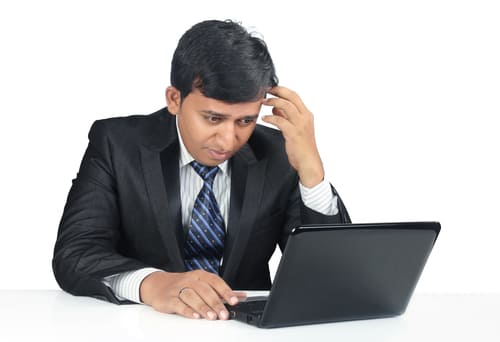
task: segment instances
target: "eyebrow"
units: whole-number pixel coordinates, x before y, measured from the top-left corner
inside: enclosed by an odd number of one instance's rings
[[[201,110],[201,113],[208,115],[210,115],[222,118],[227,118],[231,117],[231,115],[217,112],[210,110]],[[258,114],[248,114],[250,115],[245,115],[240,118],[237,118],[238,120],[243,119],[256,119],[258,118]]]

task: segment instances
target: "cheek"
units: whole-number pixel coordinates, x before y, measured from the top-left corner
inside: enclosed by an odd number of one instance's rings
[[[197,147],[197,148],[201,148],[205,147],[210,140],[210,136],[209,132],[205,130],[201,127],[201,129],[199,129],[192,131],[190,139]]]
[[[203,126],[199,121],[192,117],[186,120],[187,116],[186,118],[179,119],[179,126],[182,132],[184,143],[189,150],[193,151],[201,148],[204,142],[207,138],[207,133]]]

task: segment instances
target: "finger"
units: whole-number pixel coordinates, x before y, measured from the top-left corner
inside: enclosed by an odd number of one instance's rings
[[[293,122],[297,119],[300,114],[296,106],[290,102],[281,98],[270,98],[263,101],[263,105],[269,106],[273,107],[273,114],[284,117],[284,118],[289,120]]]
[[[307,109],[305,105],[299,95],[294,91],[288,88],[281,86],[276,86],[269,89],[268,92],[269,93],[280,98],[282,98],[289,101],[295,105],[301,113],[302,112],[307,111]]]
[[[239,299],[243,299],[247,298],[247,293],[243,291],[233,291],[233,292],[237,297]]]
[[[178,314],[187,318],[196,319],[202,318],[201,317],[201,315],[197,312],[196,312],[189,306],[182,301],[183,300],[178,299],[176,302],[174,309],[174,313]]]
[[[293,130],[293,126],[291,122],[288,120],[282,117],[274,115],[266,115],[262,117],[263,121],[271,124],[275,126],[280,129],[285,137]]]
[[[192,308],[196,312],[206,319],[213,320],[217,319],[218,315],[206,302],[204,297],[199,294],[198,290],[195,287],[199,288],[199,285],[193,285],[193,287],[184,289],[179,295],[179,299],[186,305]]]
[[[273,115],[275,115],[280,116],[286,119],[288,119],[288,117],[285,112],[284,110],[283,112],[283,110],[276,107],[273,107],[272,111]]]
[[[195,312],[191,307],[187,305],[180,299],[176,297],[165,297],[160,300],[155,302],[152,306],[156,311],[164,313],[174,314],[178,314],[185,317],[194,319],[198,319],[201,317],[199,313]]]
[[[207,283],[199,283],[196,289],[197,293],[210,308],[214,312],[216,313],[219,319],[229,319],[229,313],[223,303],[221,295],[210,285]]]
[[[206,281],[217,294],[219,297],[223,299],[230,304],[233,305],[238,303],[238,297],[235,292],[231,289],[223,279],[213,273],[205,272],[202,277],[203,280]]]

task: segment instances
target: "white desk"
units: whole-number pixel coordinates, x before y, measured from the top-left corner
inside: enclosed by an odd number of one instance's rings
[[[190,320],[177,316],[158,313],[149,307],[141,305],[116,305],[90,298],[72,296],[61,291],[0,291],[0,341],[86,341],[119,341],[183,341],[231,341],[235,342],[252,341],[303,341],[307,342],[326,341],[479,341],[500,341],[500,294],[415,294],[405,314],[394,318],[314,325],[266,330],[260,329],[235,321],[220,321]]]

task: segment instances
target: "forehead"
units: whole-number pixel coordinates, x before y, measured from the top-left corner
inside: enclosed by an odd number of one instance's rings
[[[258,115],[262,104],[262,100],[248,102],[230,103],[204,96],[199,90],[195,89],[184,99],[184,104],[193,110],[199,113],[223,115],[222,116],[237,118],[244,116],[251,116]]]

